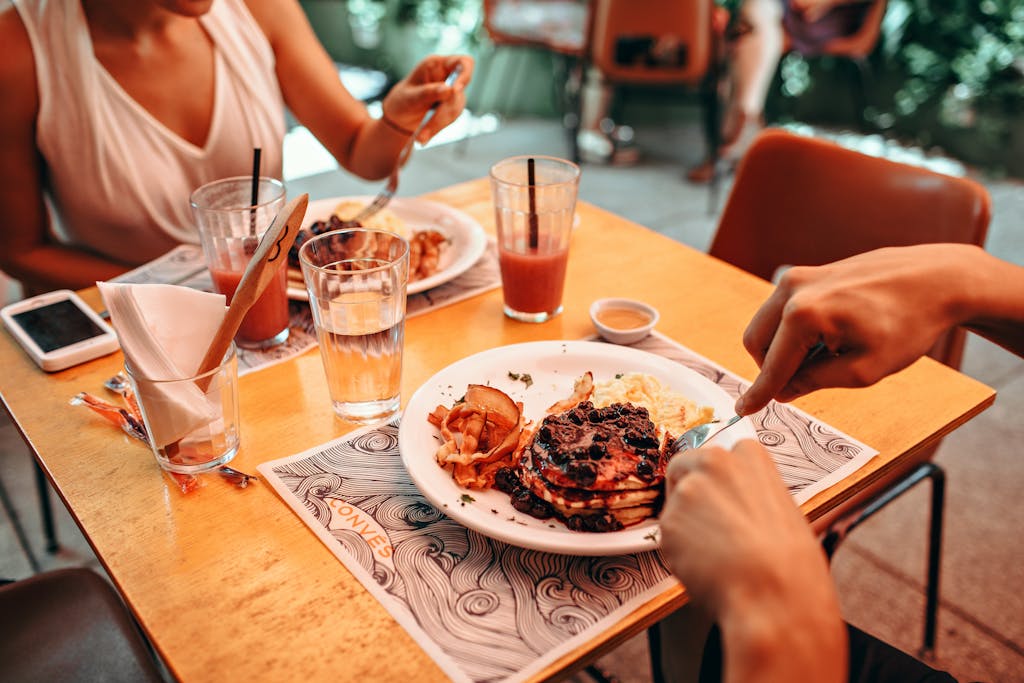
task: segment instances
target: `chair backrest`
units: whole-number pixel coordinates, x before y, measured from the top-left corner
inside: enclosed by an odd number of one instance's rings
[[[589,23],[589,4],[584,0],[483,0],[483,26],[494,45],[516,45],[536,47],[571,56],[580,56],[585,52]]]
[[[707,73],[711,65],[714,42],[712,23],[715,5],[712,0],[592,0],[592,10],[589,60],[612,82],[643,84],[699,83]]]
[[[883,247],[948,242],[984,245],[990,217],[990,198],[984,187],[970,179],[953,177],[849,150],[831,142],[770,129],[761,133],[741,160],[709,254],[770,281],[779,267],[787,265],[821,265]],[[953,367],[959,367],[965,335],[959,329],[941,339],[929,355]]]
[[[45,572],[0,587],[0,681],[98,681],[135,683],[158,682],[163,680],[159,667],[133,618],[112,586],[92,570],[76,567]]]

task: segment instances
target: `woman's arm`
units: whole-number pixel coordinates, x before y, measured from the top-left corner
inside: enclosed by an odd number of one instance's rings
[[[3,226],[0,230],[0,268],[8,275],[20,281],[29,295],[64,287],[75,289],[93,285],[97,279],[112,277],[125,271],[126,267],[86,252],[53,244],[48,239],[49,221],[43,198],[42,183],[45,165],[35,143],[38,94],[34,61],[27,33],[16,10],[8,3],[0,11],[0,42],[4,47],[4,57],[0,61],[0,92],[4,92],[4,105],[0,109],[0,206],[4,207]]]
[[[442,103],[432,121],[419,139],[422,143],[458,116],[464,105],[463,89],[471,77],[472,63],[467,57],[429,57],[393,88],[384,101],[384,116],[393,125],[371,117],[363,104],[346,90],[340,80],[334,64],[318,40],[299,4],[294,0],[247,0],[250,10],[269,38],[277,59],[276,72],[287,105],[295,115],[335,157],[344,168],[366,179],[382,178],[390,173],[405,142],[424,114],[436,102]],[[463,72],[452,88],[442,84],[445,78],[458,62],[463,62]]]

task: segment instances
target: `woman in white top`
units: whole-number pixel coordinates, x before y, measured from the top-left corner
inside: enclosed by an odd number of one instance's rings
[[[115,276],[184,242],[197,242],[188,207],[190,191],[212,179],[251,173],[253,147],[262,147],[262,174],[281,177],[285,104],[349,172],[371,180],[388,175],[404,143],[433,102],[442,104],[420,137],[422,143],[459,116],[473,68],[468,56],[428,57],[388,93],[383,102],[383,118],[375,119],[341,84],[334,65],[316,37],[296,0],[0,0],[0,42],[5,48],[0,64],[0,90],[5,94],[0,119],[0,204],[6,209],[0,233],[0,269],[23,283],[27,294],[61,287],[80,288]],[[459,62],[464,70],[452,87],[442,83]]]

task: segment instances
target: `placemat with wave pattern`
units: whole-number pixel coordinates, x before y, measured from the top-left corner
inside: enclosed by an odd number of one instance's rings
[[[557,555],[510,546],[462,527],[426,501],[407,476],[398,451],[398,420],[391,423],[367,428],[300,454],[262,464],[258,469],[296,513],[454,681],[521,681],[590,639],[675,583],[658,551],[611,557],[585,557]],[[799,502],[855,471],[878,452],[789,405],[773,404],[753,417],[759,438],[771,452],[794,498]],[[682,362],[736,396],[744,383],[740,378],[664,336],[655,334],[633,346]]]

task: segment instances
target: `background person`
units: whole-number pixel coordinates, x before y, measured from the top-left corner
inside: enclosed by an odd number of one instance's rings
[[[722,126],[722,144],[719,151],[719,163],[730,172],[764,125],[764,109],[767,96],[788,38],[792,49],[806,55],[817,55],[822,44],[837,37],[850,35],[859,30],[872,0],[743,0],[729,54],[729,89]],[[709,159],[687,173],[691,182],[710,182],[715,169]]]
[[[469,57],[427,57],[390,91],[383,101],[383,119],[375,119],[342,85],[335,66],[318,41],[296,0],[0,0],[0,39],[6,50],[0,65],[0,85],[6,100],[0,111],[0,200],[5,208],[5,225],[0,234],[0,269],[22,282],[27,294],[63,287],[82,288],[155,258],[182,242],[198,242],[187,202],[192,190],[214,179],[252,173],[253,147],[262,148],[262,175],[281,178],[285,105],[348,170],[366,179],[383,178],[391,171],[399,152],[431,104],[442,103],[419,139],[423,143],[460,114],[473,65]],[[464,70],[451,88],[442,83],[459,62]]]
[[[616,124],[611,117],[615,94],[615,89],[596,67],[591,66],[586,71],[581,88],[581,108],[580,129],[577,135],[577,141],[580,158],[583,162],[626,166],[636,164],[640,158],[640,151],[635,142],[635,134],[632,127]]]

